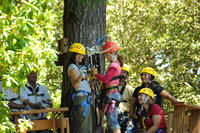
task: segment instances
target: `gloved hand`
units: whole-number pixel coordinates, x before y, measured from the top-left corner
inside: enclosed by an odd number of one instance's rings
[[[94,67],[90,69],[90,72],[91,76],[94,76],[98,74],[98,72],[97,68]]]
[[[133,119],[129,119],[127,122],[126,132],[127,131],[132,131],[134,127],[132,120]]]

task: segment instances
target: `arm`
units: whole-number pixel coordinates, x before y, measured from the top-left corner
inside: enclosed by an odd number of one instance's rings
[[[51,109],[53,106],[52,101],[49,99],[48,98],[47,103]]]
[[[109,83],[110,81],[113,77],[114,74],[115,76],[116,70],[116,69],[112,67],[111,68],[110,67],[106,73],[106,75],[98,74],[96,76],[97,79],[105,83]]]
[[[161,119],[160,115],[153,115],[152,118],[153,122],[153,126],[152,127],[148,129],[146,133],[155,133],[156,131],[159,127],[160,123],[160,119]]]
[[[74,69],[72,69],[69,73],[69,75],[71,80],[70,81],[72,85],[75,89],[78,88],[79,84],[80,84],[82,79],[82,75],[78,76],[77,75],[77,71]]]
[[[28,105],[32,108],[39,109],[41,108],[41,105],[32,103],[29,99],[28,94],[28,89],[24,86],[25,87],[20,88],[20,100],[24,103],[22,104]]]
[[[23,104],[18,104],[11,101],[9,101],[8,106],[12,109],[24,109],[25,105]]]
[[[35,104],[31,102],[27,99],[22,101],[24,102],[23,103],[28,105],[32,108],[39,109],[41,108],[41,105],[37,104]]]
[[[132,118],[135,112],[136,103],[135,105],[136,101],[136,98],[132,96],[130,103],[129,112],[129,118]]]
[[[161,91],[161,93],[159,95],[165,98],[166,99],[167,99],[173,103],[178,103],[179,101],[165,90]]]

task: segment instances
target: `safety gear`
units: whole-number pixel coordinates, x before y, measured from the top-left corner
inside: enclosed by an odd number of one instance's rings
[[[87,96],[87,99],[81,102],[83,103],[80,104],[75,106],[76,109],[81,108],[83,105],[84,107],[84,111],[82,112],[82,116],[85,117],[86,117],[88,111],[91,103],[92,103],[92,98],[91,93],[84,90],[77,90],[79,91],[75,91],[72,95],[72,100],[74,101],[76,97],[76,94],[81,93],[85,96]]]
[[[116,107],[116,101],[115,100],[111,100],[109,108],[109,112],[112,113],[114,112],[114,108]]]
[[[130,71],[130,66],[126,64],[125,63],[121,69],[121,70],[125,71],[129,73]]]
[[[157,76],[156,72],[153,68],[149,67],[146,67],[142,69],[140,73],[147,73],[153,75],[155,78]]]
[[[37,73],[39,71],[37,67],[32,67],[30,72],[34,71],[35,72]]]
[[[145,94],[149,96],[154,100],[154,92],[149,88],[143,88],[138,92],[141,94]]]
[[[103,50],[104,52],[105,50],[105,54],[112,53],[110,52],[118,51],[120,49],[115,42],[111,41],[109,42],[108,42],[104,45]]]
[[[86,55],[86,50],[84,46],[80,43],[74,43],[70,46],[69,51],[70,52],[74,52],[79,54]]]

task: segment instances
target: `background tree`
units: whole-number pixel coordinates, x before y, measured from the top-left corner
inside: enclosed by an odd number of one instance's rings
[[[63,20],[64,24],[64,37],[69,39],[68,40],[68,45],[70,45],[75,42],[78,42],[86,46],[88,46],[92,44],[98,40],[101,37],[105,35],[106,27],[106,0],[92,0],[94,1],[88,0],[65,0],[64,3],[64,16]],[[62,96],[62,100],[61,98],[62,105],[60,106],[67,106],[67,100],[64,99],[70,97],[67,97],[67,96],[70,86],[69,81],[67,77],[67,69],[69,64],[68,63],[67,59],[68,55],[66,53],[64,58],[63,75],[63,79]],[[103,63],[99,63],[102,64],[103,66]]]
[[[143,1],[117,0],[108,2],[107,11],[108,21],[107,30],[111,37],[118,41],[123,49],[122,54],[128,58],[127,63],[132,65],[132,77],[131,82],[134,87],[140,84],[139,72],[143,67],[148,66],[154,67],[158,72],[158,76],[157,80],[160,80],[162,85],[173,95],[181,100],[189,103],[198,104],[200,103],[200,92],[199,88],[200,82],[199,72],[200,66],[200,46],[200,24],[199,20],[200,16],[200,3],[196,0],[186,1],[172,0],[174,1],[168,0],[163,1],[161,0],[157,0]]]

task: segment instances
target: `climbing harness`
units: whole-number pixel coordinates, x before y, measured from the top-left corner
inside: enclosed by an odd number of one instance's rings
[[[91,103],[92,102],[91,97],[91,93],[88,92],[83,90],[77,90],[79,91],[75,91],[72,95],[72,100],[74,101],[76,98],[76,94],[81,93],[85,96],[87,96],[87,99],[83,101],[82,102],[82,103],[74,107],[77,109],[78,109],[83,106],[84,106],[84,111],[82,112],[82,116],[85,117],[86,117],[88,111]]]

